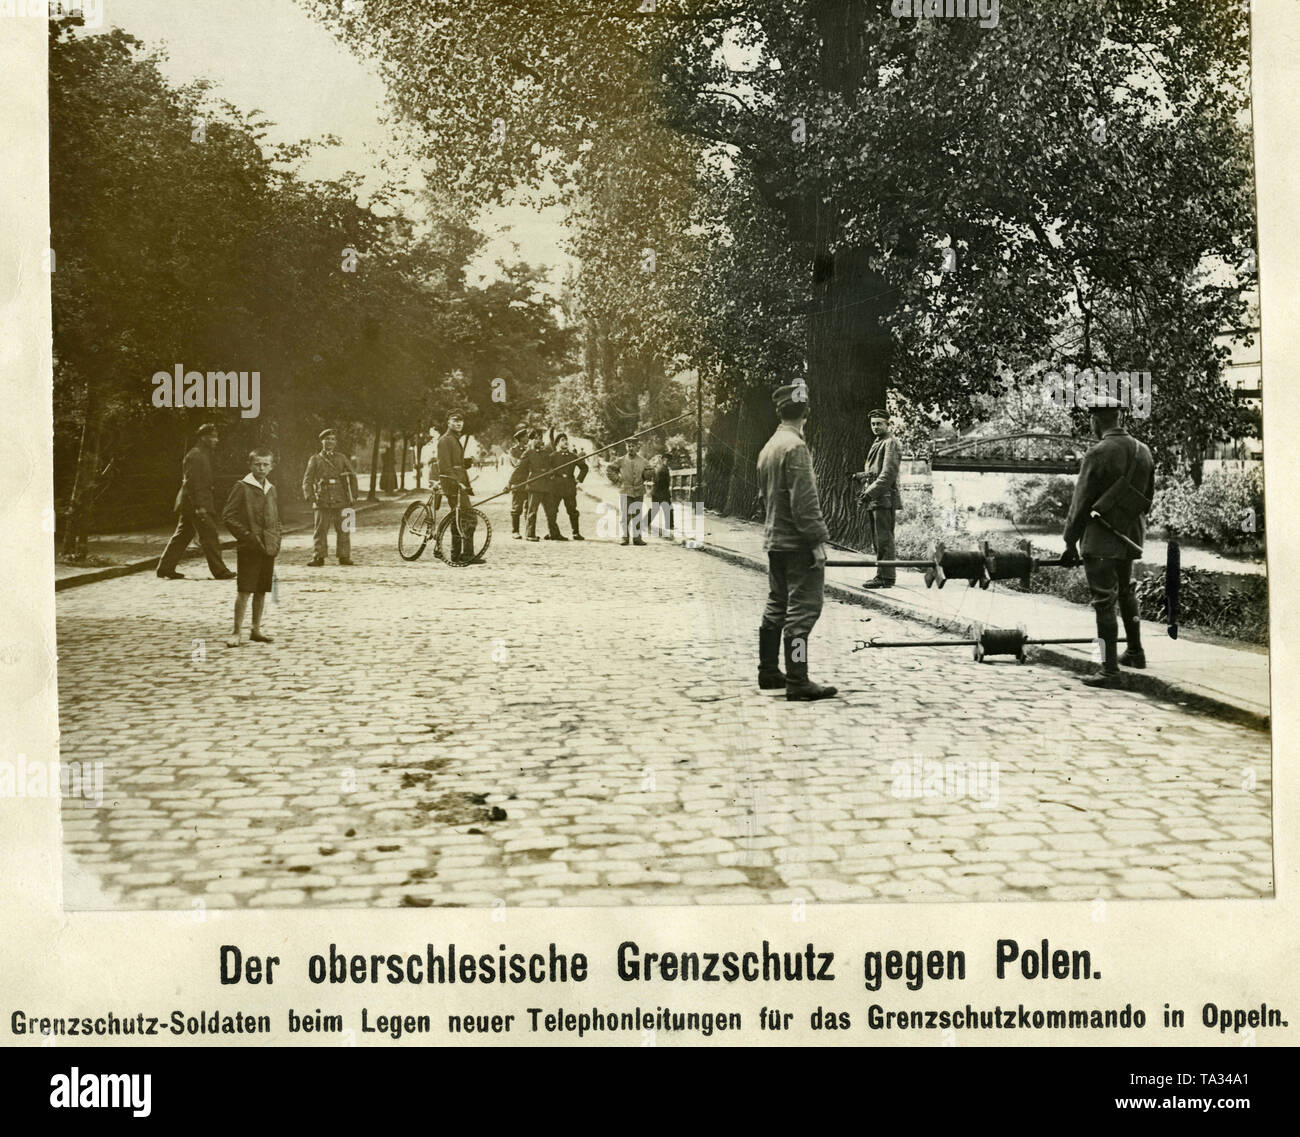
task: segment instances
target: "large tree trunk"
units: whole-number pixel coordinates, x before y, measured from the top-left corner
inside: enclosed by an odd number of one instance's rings
[[[399,492],[404,493],[406,489],[405,483],[407,464],[407,451],[408,437],[407,432],[403,431],[401,435],[401,454],[399,484]]]
[[[367,502],[378,502],[378,489],[381,472],[379,468],[379,457],[382,428],[380,424],[375,424],[370,467],[370,477]]]
[[[745,519],[755,519],[760,516],[760,500],[756,469],[758,454],[775,429],[777,422],[769,387],[750,387],[741,393],[735,434],[734,455],[724,508],[725,513]]]
[[[716,511],[724,511],[734,462],[735,432],[739,409],[738,405],[724,409],[715,409],[708,431],[704,454],[704,502],[706,508]]]
[[[88,551],[88,535],[94,509],[94,495],[100,467],[100,449],[103,427],[99,401],[89,382],[86,387],[86,402],[75,477],[66,512],[62,548],[63,557],[71,559],[85,558]]]
[[[822,507],[830,529],[836,538],[860,545],[868,541],[866,517],[855,501],[860,488],[850,481],[851,474],[861,469],[872,441],[869,420],[871,410],[885,407],[892,341],[882,322],[895,301],[895,294],[881,275],[870,268],[870,256],[865,250],[851,249],[818,257],[812,311],[808,324],[808,364],[811,413],[806,434],[814,459]]]

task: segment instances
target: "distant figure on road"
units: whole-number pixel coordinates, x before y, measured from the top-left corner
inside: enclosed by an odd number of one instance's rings
[[[653,471],[653,481],[651,493],[651,503],[647,527],[647,531],[654,531],[657,523],[658,535],[664,539],[672,540],[674,536],[674,526],[671,490],[671,467],[666,453],[661,453],[657,456]]]
[[[452,563],[460,563],[473,557],[473,545],[476,521],[471,505],[471,487],[463,449],[464,420],[462,414],[454,413],[449,416],[446,431],[440,436],[437,446],[437,458],[441,488],[450,509],[458,513],[460,519],[452,525],[450,557]]]
[[[765,509],[764,547],[769,560],[769,595],[760,627],[758,680],[760,689],[785,689],[787,701],[816,700],[836,695],[837,688],[814,683],[808,677],[808,638],[822,610],[828,529],[822,514],[811,457],[802,435],[809,411],[807,388],[802,382],[777,388],[772,395],[781,423],[760,453],[758,460],[758,482]],[[778,654],[783,640],[786,666],[785,676],[779,669]]]
[[[576,541],[586,540],[580,532],[577,502],[577,487],[586,479],[589,469],[586,460],[571,448],[566,433],[561,432],[554,434],[555,450],[555,479],[558,490],[558,500],[564,506],[571,528],[572,539]]]
[[[610,463],[606,472],[609,479],[618,488],[620,496],[620,512],[619,521],[620,545],[627,546],[630,538],[632,544],[642,546],[647,543],[641,538],[644,531],[644,498],[647,480],[651,477],[651,469],[647,460],[641,456],[638,442],[628,441],[626,449],[626,454]]]
[[[176,565],[187,549],[192,538],[197,534],[213,578],[221,580],[230,579],[236,575],[224,564],[216,522],[211,456],[219,442],[217,427],[212,424],[205,424],[198,429],[198,443],[186,454],[183,464],[183,481],[174,503],[174,510],[178,516],[176,528],[163,553],[156,570],[157,577],[167,579],[181,579],[185,575],[176,570]]]
[[[321,450],[310,458],[303,475],[302,490],[304,499],[311,504],[313,511],[313,558],[308,567],[322,567],[328,554],[328,536],[331,526],[335,531],[339,565],[351,566],[350,532],[358,490],[357,478],[354,467],[348,457],[338,451],[335,430],[327,428],[320,433]],[[345,511],[353,510],[351,516],[345,519]]]
[[[273,465],[270,451],[258,448],[249,454],[250,473],[233,486],[222,514],[223,520],[237,541],[237,595],[235,600],[233,633],[226,642],[229,647],[241,647],[240,633],[249,598],[253,597],[250,638],[250,642],[271,643],[274,638],[262,632],[262,620],[266,593],[272,590],[274,579],[274,562],[281,544],[281,527],[275,486],[266,479]]]
[[[536,527],[539,508],[544,513],[547,526],[546,540],[568,541],[559,531],[557,520],[559,498],[553,469],[556,464],[554,447],[546,442],[541,431],[533,431],[534,436],[516,473],[518,483],[527,483],[528,499],[526,513],[526,540],[537,541]]]
[[[391,445],[385,447],[381,454],[381,470],[380,491],[387,493],[397,492],[397,485],[395,458]]]
[[[1130,436],[1119,424],[1119,405],[1094,404],[1090,412],[1092,432],[1099,441],[1087,451],[1082,461],[1064,531],[1064,563],[1079,563],[1078,543],[1082,540],[1082,561],[1095,612],[1097,634],[1104,648],[1101,670],[1081,681],[1096,688],[1121,686],[1120,664],[1140,670],[1147,666],[1140,633],[1140,608],[1131,571],[1145,538],[1145,520],[1154,495],[1154,462],[1148,446]],[[1127,642],[1124,654],[1118,657],[1117,603],[1125,628]],[[1090,516],[1095,510],[1102,522]]]
[[[528,490],[517,485],[514,471],[513,471],[508,483],[511,489],[511,522],[513,539],[521,539],[520,524],[527,502]],[[515,471],[519,469],[529,445],[530,431],[521,423],[513,435],[513,444],[510,450],[510,458]]]
[[[876,561],[895,560],[895,525],[898,512],[902,507],[899,477],[902,454],[901,443],[890,433],[887,412],[882,409],[870,411],[870,426],[875,438],[868,455],[863,472],[854,475],[852,480],[866,483],[859,500],[867,508]],[[864,582],[863,588],[876,589],[892,587],[896,582],[896,570],[893,566],[877,566],[875,577]]]

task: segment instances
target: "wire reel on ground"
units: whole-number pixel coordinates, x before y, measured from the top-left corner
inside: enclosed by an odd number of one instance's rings
[[[438,525],[434,541],[434,553],[437,558],[454,567],[459,567],[482,562],[491,540],[491,526],[486,516],[479,510],[471,508],[452,511]]]

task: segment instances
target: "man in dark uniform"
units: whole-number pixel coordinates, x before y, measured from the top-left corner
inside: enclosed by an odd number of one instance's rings
[[[454,413],[448,419],[447,430],[438,438],[437,457],[441,488],[450,509],[458,513],[461,520],[451,526],[451,543],[450,556],[452,563],[459,563],[473,557],[473,540],[476,523],[471,504],[471,488],[463,450],[464,418],[458,413]]]
[[[570,448],[567,435],[560,431],[554,435],[555,451],[555,481],[558,491],[558,501],[563,504],[570,523],[572,540],[584,541],[579,528],[579,514],[577,506],[577,486],[582,483],[589,471],[587,461]]]
[[[322,448],[310,458],[303,475],[302,488],[303,497],[313,508],[313,558],[308,564],[311,568],[324,566],[328,551],[328,535],[331,528],[335,530],[338,564],[351,566],[350,531],[355,513],[345,519],[345,512],[354,508],[358,489],[355,471],[348,457],[337,450],[337,440],[335,430],[327,428],[318,435]]]
[[[548,530],[544,539],[567,541],[560,533],[557,524],[558,498],[553,471],[556,461],[553,447],[545,444],[540,432],[535,432],[536,436],[516,472],[519,482],[532,482],[527,486],[528,498],[526,517],[526,540],[537,541],[536,527],[539,507],[544,513]]]
[[[870,425],[875,438],[868,455],[863,472],[853,475],[854,480],[866,483],[859,500],[867,508],[876,561],[895,560],[895,524],[898,512],[903,506],[898,482],[902,452],[898,439],[891,435],[886,410],[878,409],[870,412]],[[896,570],[891,566],[878,566],[875,576],[864,583],[863,588],[876,589],[892,587],[896,581]]]
[[[1154,494],[1154,462],[1149,448],[1129,435],[1119,424],[1119,407],[1108,403],[1093,406],[1090,417],[1093,434],[1099,441],[1087,451],[1082,461],[1066,523],[1064,562],[1078,564],[1081,541],[1082,560],[1096,615],[1097,634],[1104,651],[1101,671],[1082,680],[1088,686],[1113,687],[1121,685],[1119,664],[1141,669],[1147,666],[1140,636],[1139,604],[1132,578],[1132,565],[1145,539],[1145,519]],[[1117,655],[1117,604],[1125,627],[1127,646],[1122,656]],[[1103,521],[1091,517],[1095,511]]]
[[[762,690],[785,688],[787,700],[817,700],[836,695],[836,687],[814,684],[808,677],[808,638],[822,608],[828,529],[822,514],[811,457],[802,434],[809,411],[806,385],[801,382],[776,388],[772,395],[781,423],[758,457],[758,482],[765,509],[764,547],[769,560],[769,595],[761,623],[759,641],[759,685]],[[786,675],[779,670],[778,649],[784,640]]]
[[[528,491],[513,485],[513,474],[511,483],[511,522],[513,539],[521,539],[520,521],[527,503]],[[513,465],[517,470],[528,448],[529,434],[527,427],[521,424],[513,435],[514,442],[510,450],[510,458]]]
[[[218,429],[212,423],[199,427],[197,444],[186,454],[183,463],[183,481],[174,503],[174,510],[178,516],[176,528],[163,553],[156,570],[157,577],[167,579],[180,579],[185,575],[177,571],[176,566],[196,533],[214,579],[225,580],[236,576],[225,564],[221,552],[216,520],[211,459],[219,441]]]

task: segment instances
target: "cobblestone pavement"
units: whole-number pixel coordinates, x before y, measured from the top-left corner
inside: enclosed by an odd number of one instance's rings
[[[223,646],[234,591],[189,561],[191,579],[165,583],[143,573],[58,594],[62,761],[103,764],[104,801],[64,800],[68,907],[173,908],[255,906],[603,905],[815,901],[1258,897],[1272,893],[1269,736],[1128,693],[1090,692],[1065,672],[1011,662],[976,666],[965,649],[852,653],[856,638],[930,634],[859,607],[830,601],[810,643],[813,677],[839,684],[842,697],[822,704],[789,704],[755,689],[756,626],[766,584],[757,573],[663,542],[627,549],[608,539],[569,544],[512,542],[504,500],[486,507],[495,529],[488,564],[454,570],[431,557],[407,565],[394,550],[399,504],[366,514],[354,543],[360,566],[308,569],[308,538],[290,538],[280,558],[278,604],[267,606],[274,645]]]

